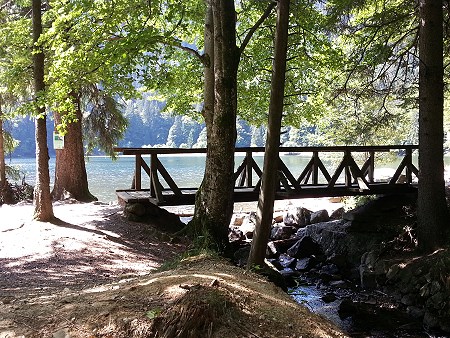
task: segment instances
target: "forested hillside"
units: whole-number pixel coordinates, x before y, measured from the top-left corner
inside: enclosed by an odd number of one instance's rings
[[[149,95],[145,95],[140,99],[128,100],[125,105],[124,114],[129,121],[129,125],[124,137],[117,146],[124,147],[174,147],[179,148],[206,147],[206,130],[203,124],[196,121],[192,118],[186,116],[163,113],[164,103],[154,99]],[[28,116],[10,121],[6,121],[5,126],[20,143],[11,156],[17,157],[35,157],[34,120]],[[236,147],[263,146],[265,141],[266,130],[264,126],[251,126],[243,120],[238,120]],[[284,146],[311,145],[316,143],[314,135],[315,127],[299,129],[287,126],[282,136],[282,142]],[[53,119],[47,120],[49,152],[52,157],[55,153],[52,145]]]

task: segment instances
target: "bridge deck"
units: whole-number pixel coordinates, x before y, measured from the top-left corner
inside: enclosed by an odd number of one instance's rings
[[[344,146],[322,147],[281,147],[279,152],[301,154],[312,157],[299,176],[296,178],[280,157],[278,167],[279,187],[276,193],[276,199],[287,199],[394,193],[412,192],[416,190],[418,170],[413,163],[412,153],[419,148],[414,145],[396,145],[392,146]],[[176,184],[176,178],[172,177],[157,156],[163,154],[206,153],[206,149],[137,148],[116,148],[116,151],[135,156],[134,174],[131,189],[117,191],[117,195],[120,202],[125,203],[147,201],[160,205],[180,205],[193,204],[197,187],[181,188]],[[236,153],[245,153],[244,159],[233,174],[235,182],[234,198],[236,202],[254,201],[258,199],[261,182],[262,170],[254,160],[253,153],[264,153],[264,148],[236,148]],[[377,181],[374,176],[376,159],[383,153],[390,153],[403,158],[392,176],[383,182]],[[150,188],[146,189],[142,187],[142,172],[150,177]],[[335,168],[326,161],[331,156],[339,165]],[[146,162],[142,156],[146,154],[150,156],[150,163]],[[164,187],[160,180],[166,181]]]
[[[276,200],[291,199],[348,196],[397,193],[415,193],[417,190],[417,184],[405,184],[392,186],[385,183],[372,184],[370,190],[363,190],[356,187],[347,187],[343,184],[337,186],[330,192],[326,185],[305,187],[300,191],[293,191],[287,192],[284,190],[277,191],[275,196]],[[126,189],[128,190],[117,190],[116,192],[118,199],[121,204],[132,203],[145,203],[150,202],[161,206],[184,205],[193,205],[195,201],[195,197],[196,189],[181,189],[182,195],[175,195],[171,190],[163,190],[163,200],[159,202],[156,198],[151,196],[150,189],[138,190]],[[234,193],[234,202],[246,202],[257,201],[260,193],[253,188],[235,188]]]

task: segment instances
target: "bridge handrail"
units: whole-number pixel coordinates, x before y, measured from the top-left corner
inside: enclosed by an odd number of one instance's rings
[[[404,151],[402,160],[387,185],[394,186],[405,183],[409,185],[413,182],[413,174],[418,178],[418,170],[412,162],[412,152],[418,149],[418,145],[380,145],[376,146],[332,146],[326,147],[322,146],[306,147],[280,147],[280,153],[312,153],[310,160],[300,175],[296,178],[280,157],[278,173],[280,184],[279,190],[288,194],[295,193],[301,193],[305,187],[321,187],[330,191],[339,187],[343,184],[337,182],[343,174],[345,181],[344,186],[348,189],[355,189],[369,191],[376,185],[374,180],[375,162],[375,156],[376,152]],[[174,195],[182,198],[184,189],[191,190],[197,188],[180,188],[176,183],[159,159],[157,155],[170,154],[207,153],[207,148],[196,148],[192,149],[180,148],[117,148],[113,150],[124,153],[124,155],[135,155],[135,164],[133,180],[131,190],[142,191],[142,169],[150,178],[150,196],[159,203],[164,202],[163,192],[169,191]],[[253,153],[264,153],[264,147],[240,147],[235,149],[235,153],[245,153],[244,159],[234,174],[236,188],[246,188],[256,192],[260,190],[262,171],[253,158]],[[319,155],[319,153],[343,152],[341,161],[334,172],[329,172]],[[351,154],[357,152],[367,154],[363,166],[358,165]],[[164,188],[160,182],[159,176],[163,178],[170,188]],[[141,155],[150,155],[150,161],[148,165]],[[319,182],[319,173],[327,180],[325,184]],[[258,182],[253,185],[253,171],[258,177]],[[405,175],[401,174],[405,171]]]
[[[324,152],[336,152],[340,151],[361,152],[379,151],[402,150],[411,150],[413,151],[418,149],[418,145],[377,145],[373,146],[311,146],[289,147],[279,147],[279,152],[284,153],[315,152],[313,151]],[[113,151],[123,153],[124,155],[147,154],[173,154],[196,153],[206,153],[207,149],[205,148],[145,148],[123,147],[115,147]],[[258,152],[265,152],[265,147],[235,147],[235,153]]]

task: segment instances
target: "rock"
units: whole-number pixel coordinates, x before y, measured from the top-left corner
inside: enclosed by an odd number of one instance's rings
[[[285,268],[281,270],[280,271],[281,275],[285,278],[288,278],[294,276],[295,274],[294,270],[290,268]]]
[[[322,254],[322,251],[320,245],[315,242],[311,237],[307,236],[305,236],[296,243],[291,247],[286,252],[289,256],[297,258],[303,258],[315,255],[317,256]]]
[[[408,314],[409,315],[413,318],[415,319],[419,319],[424,317],[425,311],[425,310],[415,306],[408,306],[406,310]]]
[[[439,324],[439,322],[437,318],[432,314],[428,311],[425,311],[424,317],[423,319],[423,323],[425,327],[425,328],[429,329],[438,328]]]
[[[140,203],[127,203],[125,207],[125,213],[130,213],[136,216],[140,217],[145,215],[146,213],[146,209],[144,205]]]
[[[437,310],[444,309],[448,300],[448,299],[445,293],[441,292],[438,292],[430,297],[426,302],[427,309],[428,308],[433,308]]]
[[[228,237],[230,242],[235,242],[244,241],[245,239],[245,237],[241,230],[233,228],[231,228],[229,232]]]
[[[331,197],[327,200],[329,200],[329,202],[334,203],[341,203],[343,199],[341,198],[343,197]]]
[[[401,300],[401,303],[407,306],[410,306],[415,304],[415,298],[416,298],[414,294],[407,294],[403,296]]]
[[[180,219],[180,217],[150,202],[146,203],[127,203],[124,208],[124,214],[127,219],[131,221],[139,222],[143,223],[150,224],[156,228],[165,232],[175,233],[175,232],[179,231],[185,227],[185,225]]]
[[[320,223],[324,222],[328,222],[330,219],[329,214],[328,216],[328,211],[324,209],[317,211],[312,213],[310,216],[310,224]]]
[[[283,222],[284,216],[282,213],[277,213],[279,214],[274,214],[273,219],[274,222],[277,223],[281,223]]]
[[[401,269],[399,265],[397,264],[393,264],[388,270],[386,274],[386,278],[389,280],[393,280],[397,277],[398,273]]]
[[[272,241],[272,242],[276,249],[278,253],[284,253],[300,239],[297,238],[288,238],[290,239]]]
[[[430,293],[433,295],[434,295],[439,291],[441,290],[441,286],[439,282],[437,280],[433,280],[431,283]]]
[[[278,259],[279,264],[284,268],[286,268],[290,267],[295,266],[296,260],[296,258],[291,257],[285,254],[281,254]]]
[[[269,243],[268,241],[267,248],[269,252],[269,256],[277,256],[279,253],[275,244],[273,243],[275,242],[270,241]]]
[[[300,271],[305,271],[309,270],[316,265],[316,260],[312,257],[307,257],[309,258],[304,258],[298,259],[295,266],[295,270]]]
[[[343,318],[347,318],[355,314],[357,310],[357,308],[353,301],[350,299],[348,298],[344,298],[346,299],[343,299],[339,306],[338,313],[340,318],[345,319]]]
[[[409,196],[405,194],[399,194],[395,195],[386,195],[382,196],[348,212],[344,213],[343,218],[344,219],[352,222],[352,231],[369,232],[376,232],[379,226],[384,226],[387,220],[393,219],[397,216],[404,215],[403,207],[414,202],[414,196]]]
[[[320,273],[328,274],[331,275],[335,275],[339,274],[339,268],[334,264],[326,264],[320,269]]]
[[[245,215],[239,215],[233,214],[233,216],[230,223],[230,226],[238,226],[236,227],[242,226],[243,223],[245,218]]]
[[[284,224],[288,226],[303,227],[309,224],[310,223],[311,211],[305,208],[301,207],[299,207],[288,210],[284,216],[283,220]]]
[[[342,219],[344,212],[345,214],[345,209],[342,207],[333,211],[330,216],[330,220],[338,220]]]
[[[327,262],[335,265],[341,270],[345,269],[348,265],[347,259],[345,255],[332,253],[332,255],[327,258]]]
[[[326,303],[330,303],[336,300],[337,298],[335,294],[330,292],[323,295],[321,299]]]
[[[346,288],[349,286],[347,282],[343,280],[338,280],[334,281],[330,281],[329,285],[332,287],[337,288],[341,288],[339,289]]]
[[[377,286],[377,274],[369,270],[364,266],[360,266],[360,281],[362,289],[368,290],[372,290],[376,288]]]
[[[253,233],[255,229],[256,221],[256,213],[250,213],[249,215],[245,216],[241,226],[240,225],[240,229],[247,238],[249,239],[253,238]]]
[[[248,245],[244,247],[239,249],[234,252],[234,260],[238,266],[243,267],[245,267],[247,264],[248,259],[250,252],[250,245]]]
[[[422,298],[427,298],[429,297],[431,293],[430,288],[430,283],[428,283],[424,285],[420,288],[420,293],[419,293]]]
[[[292,226],[278,225],[276,225],[272,228],[271,233],[271,239],[274,240],[281,240],[290,238],[295,232],[296,228]]]

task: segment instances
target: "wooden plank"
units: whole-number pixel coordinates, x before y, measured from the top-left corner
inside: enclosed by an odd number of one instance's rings
[[[306,166],[302,172],[297,180],[299,183],[300,184],[307,184],[309,178],[314,164],[314,158],[311,158],[311,159]]]
[[[300,190],[301,188],[300,184],[298,182],[290,171],[287,167],[285,163],[279,157],[279,169],[286,178],[288,180],[295,190]]]
[[[402,159],[402,160],[394,174],[392,178],[390,179],[389,184],[396,184],[403,170],[407,165],[408,164],[408,160],[406,156]]]
[[[240,165],[238,167],[236,171],[233,175],[233,179],[235,182],[240,175],[240,182],[239,180],[238,186],[242,186],[244,185],[245,177],[246,176],[245,173],[244,169],[246,168],[247,164],[246,165],[247,158],[244,158],[244,159]]]
[[[356,163],[353,157],[350,154],[349,160],[348,158],[350,170],[352,171],[353,178],[355,178],[360,189],[365,190],[370,189],[370,186],[364,175],[361,170]]]
[[[150,167],[151,171],[150,182],[151,180],[151,197],[155,198],[157,202],[157,203],[161,203],[164,201],[163,197],[162,192],[163,187],[159,181],[158,174],[158,168],[157,164],[158,160],[157,158],[157,154],[151,154],[151,163]]]
[[[181,191],[170,175],[162,164],[159,160],[160,159],[156,158],[157,164],[157,169],[161,174],[164,179],[171,189],[175,194],[176,195],[181,195],[182,193]]]
[[[318,159],[317,164],[318,168],[319,168],[327,181],[328,183],[331,179],[331,177],[323,163],[321,159],[318,156],[317,161]]]

